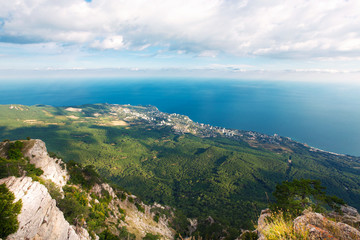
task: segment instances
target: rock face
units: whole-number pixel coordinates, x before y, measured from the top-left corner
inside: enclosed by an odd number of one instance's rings
[[[296,218],[293,222],[293,227],[294,231],[299,232],[303,232],[307,231],[308,235],[306,239],[311,240],[326,240],[330,239],[335,240],[360,240],[360,229],[357,229],[358,225],[356,225],[357,221],[360,217],[358,213],[355,208],[346,206],[342,207],[343,215],[341,215],[334,213],[330,214],[330,219],[321,214],[305,210],[302,215]],[[265,240],[267,239],[262,233],[269,229],[270,227],[266,219],[271,216],[271,212],[268,208],[262,211],[260,216],[258,220],[257,233],[258,231],[259,240]],[[336,218],[336,221],[331,220]],[[348,222],[344,223],[346,219]],[[351,219],[352,221],[348,220]]]
[[[83,229],[77,229],[76,233],[75,227],[70,225],[65,219],[63,214],[56,206],[56,202],[52,199],[47,190],[46,187],[37,182],[32,181],[32,179],[28,177],[17,178],[13,177],[9,177],[4,179],[0,179],[0,184],[5,183],[8,188],[15,194],[15,201],[22,200],[23,206],[21,212],[18,216],[19,226],[19,230],[15,233],[10,235],[7,239],[15,240],[24,239],[49,240],[53,239],[60,240],[80,240],[91,239],[87,231]]]
[[[360,215],[356,209],[350,206],[342,206],[341,209],[342,214],[339,214],[334,212],[330,214],[329,215],[334,218],[339,220],[340,221],[349,225],[357,228],[360,229]]]
[[[294,221],[294,229],[305,229],[309,231],[309,240],[326,239],[332,239],[353,240],[360,240],[360,231],[353,227],[341,222],[335,222],[326,218],[322,215],[318,213],[310,212],[304,212],[304,214],[298,217]]]
[[[35,164],[36,168],[41,168],[44,172],[42,176],[43,178],[48,179],[52,181],[60,187],[60,189],[65,185],[69,178],[68,174],[67,174],[66,170],[61,168],[62,163],[63,163],[61,159],[56,159],[49,156],[44,142],[38,139],[25,142],[26,143],[23,150],[24,157],[29,157],[30,163]]]
[[[266,240],[265,236],[261,233],[268,227],[266,220],[266,219],[271,216],[271,213],[270,209],[264,209],[263,211],[262,209],[260,216],[258,220],[257,230],[259,238],[257,239],[262,240]]]
[[[21,198],[23,205],[21,212],[18,216],[19,226],[18,231],[7,238],[13,240],[17,239],[36,240],[86,240],[91,238],[87,230],[81,227],[76,227],[68,223],[64,217],[63,213],[56,205],[56,201],[52,199],[46,187],[38,182],[33,181],[30,177],[23,176],[19,178],[11,177],[0,179],[0,184],[5,183],[11,192],[13,192],[17,201]],[[112,213],[105,221],[109,223],[119,223],[112,231],[116,234],[120,233],[116,227],[126,227],[129,232],[135,234],[136,239],[142,239],[147,233],[151,233],[155,235],[161,235],[163,239],[174,239],[175,231],[169,226],[168,219],[164,217],[160,217],[157,223],[154,220],[155,213],[151,212],[152,206],[148,206],[144,204],[133,195],[127,195],[126,200],[122,201],[116,195],[113,188],[108,184],[104,183],[95,185],[90,191],[101,196],[103,191],[108,192],[112,199],[108,206]],[[22,151],[23,155],[29,159],[30,163],[43,170],[43,174],[40,177],[45,180],[50,180],[56,184],[62,192],[62,186],[65,186],[69,178],[65,165],[62,160],[50,157],[43,141],[36,139],[34,140],[21,140],[24,144]],[[0,143],[0,157],[6,157],[6,143]],[[126,211],[125,221],[120,221],[122,215],[119,210],[120,208]],[[139,211],[133,201],[134,201],[145,210]],[[88,198],[91,199],[90,193],[88,193]],[[133,199],[130,203],[129,198]]]

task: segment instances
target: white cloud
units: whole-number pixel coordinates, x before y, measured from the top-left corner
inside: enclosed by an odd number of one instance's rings
[[[110,49],[119,50],[125,47],[125,45],[123,41],[123,37],[121,36],[110,36],[101,41],[99,40],[95,40],[91,46],[96,48],[105,49]]]
[[[220,52],[241,56],[267,56],[283,58],[351,58],[360,56],[360,13],[360,1],[354,0],[338,0],[316,1],[295,0],[289,1],[275,0],[271,1],[261,0],[141,0],[94,0],[88,3],[83,0],[16,0],[0,2],[0,17],[4,23],[0,32],[1,41],[16,41],[12,39],[26,39],[30,41],[47,42],[53,42],[61,44],[76,44],[104,49],[128,49],[140,51],[151,46],[159,47],[177,52],[194,53],[198,56],[214,57]]]
[[[218,55],[218,51],[206,50],[201,52],[197,55],[200,57],[209,57],[214,58]]]

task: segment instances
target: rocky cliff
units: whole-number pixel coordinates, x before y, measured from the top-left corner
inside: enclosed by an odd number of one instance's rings
[[[23,177],[19,178],[9,177],[4,179],[0,179],[0,184],[5,183],[9,190],[15,194],[15,201],[21,199],[23,204],[21,212],[18,216],[19,228],[17,232],[10,235],[7,239],[19,240],[20,239],[33,239],[42,240],[55,239],[53,240],[67,239],[71,240],[90,239],[88,232],[84,229],[75,229],[75,227],[70,225],[65,219],[63,214],[56,206],[56,201],[50,196],[46,187],[39,183],[34,181],[29,177]]]
[[[162,215],[157,216],[157,220],[155,222],[156,209],[165,209],[165,207],[160,205],[149,206],[144,204],[135,196],[112,188],[108,183],[96,182],[90,190],[82,189],[82,185],[70,184],[70,186],[68,181],[71,177],[66,168],[66,164],[60,159],[50,157],[43,141],[37,139],[33,140],[22,141],[23,144],[22,153],[28,162],[43,170],[42,174],[36,182],[32,178],[24,176],[25,171],[20,171],[24,175],[20,177],[11,176],[6,178],[0,179],[0,184],[4,183],[15,196],[15,201],[22,200],[23,206],[21,212],[18,216],[19,228],[17,232],[11,235],[6,239],[18,239],[37,240],[54,239],[58,240],[67,239],[76,240],[99,239],[98,234],[107,229],[114,235],[119,235],[123,226],[132,237],[131,239],[141,239],[148,234],[156,235],[162,239],[173,239],[176,232],[169,226],[168,218]],[[107,216],[102,227],[88,231],[89,224],[83,220],[77,221],[76,227],[68,223],[67,218],[64,214],[57,206],[57,202],[69,196],[69,189],[76,189],[77,193],[83,196],[86,201],[85,207],[90,211],[95,208],[104,208],[103,212]],[[50,182],[60,190],[57,200],[53,199],[49,193],[48,184]],[[0,143],[0,157],[6,158],[9,142]],[[100,202],[105,198],[111,199],[108,203]],[[62,190],[63,186],[68,189],[66,193]],[[123,196],[120,200],[119,194]]]
[[[47,151],[46,146],[44,142],[38,139],[33,140],[25,141],[25,145],[23,151],[24,156],[30,158],[30,163],[35,164],[36,168],[40,168],[45,172],[42,174],[42,178],[50,180],[56,184],[60,187],[63,187],[69,179],[69,175],[64,167],[65,166],[61,159],[53,158],[50,157]]]

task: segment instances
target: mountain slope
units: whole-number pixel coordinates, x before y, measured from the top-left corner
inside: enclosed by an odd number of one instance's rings
[[[0,179],[0,184],[5,183],[9,190],[15,194],[15,201],[21,199],[23,206],[18,218],[19,228],[17,232],[10,235],[8,239],[92,239],[119,239],[142,239],[147,235],[156,236],[156,239],[174,239],[175,232],[169,225],[169,219],[173,219],[173,210],[158,204],[151,206],[146,205],[135,196],[117,188],[112,187],[101,180],[91,167],[82,167],[75,163],[64,164],[61,159],[49,156],[44,142],[36,139],[13,142],[0,142],[0,172],[2,177],[9,175],[9,177]],[[20,146],[16,149],[20,151],[16,159],[9,153],[14,145]],[[32,163],[41,170],[31,167]],[[169,217],[163,214],[165,211]]]
[[[249,228],[260,212],[272,198],[271,193],[279,182],[296,178],[320,179],[327,188],[327,193],[341,197],[350,205],[360,208],[360,158],[325,152],[294,141],[286,137],[270,136],[254,132],[220,128],[193,122],[186,116],[162,113],[152,106],[141,106],[96,104],[69,107],[33,106],[8,105],[0,106],[0,138],[24,138],[28,136],[45,140],[50,150],[60,154],[68,161],[74,160],[86,165],[93,164],[100,174],[113,182],[123,186],[150,203],[155,201],[176,207],[190,217],[199,217],[199,224],[204,223],[203,233],[207,231],[206,221],[210,215],[220,227],[227,227],[236,235],[240,228]]]

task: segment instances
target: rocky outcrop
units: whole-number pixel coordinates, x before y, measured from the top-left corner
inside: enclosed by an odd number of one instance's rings
[[[44,172],[41,177],[52,181],[60,187],[60,188],[65,185],[69,178],[66,170],[60,166],[64,165],[61,159],[51,158],[48,153],[44,142],[38,139],[33,140],[25,141],[23,152],[24,156],[30,158],[30,163],[35,164],[36,168],[41,168]]]
[[[341,222],[345,223],[356,228],[360,230],[360,215],[357,210],[353,207],[349,206],[342,206],[341,209],[341,214],[337,213],[338,212],[333,212],[329,214],[329,217],[336,219]]]
[[[271,216],[271,212],[270,209],[265,209],[263,210],[262,210],[259,218],[258,221],[257,229],[259,240],[266,240],[265,236],[262,233],[267,227],[268,229],[267,218]]]
[[[118,211],[119,207],[124,210],[125,210],[126,214],[125,221],[122,221],[119,227],[126,227],[128,231],[136,235],[136,239],[142,239],[147,233],[151,233],[155,235],[160,235],[163,237],[160,239],[174,239],[174,237],[176,232],[169,225],[168,219],[164,217],[160,217],[158,222],[155,222],[153,218],[154,218],[155,214],[151,212],[152,207],[159,208],[157,207],[166,208],[158,204],[153,205],[155,206],[149,206],[144,204],[133,195],[127,195],[126,200],[122,201],[116,195],[113,189],[110,185],[106,183],[101,184],[95,184],[91,191],[92,192],[101,195],[103,190],[106,190],[112,198],[109,207],[114,215],[114,216],[108,218],[107,221],[116,222],[120,215]],[[138,210],[138,209],[133,202],[138,202],[139,205],[144,208],[144,212]],[[130,203],[129,198],[133,199]]]
[[[355,208],[342,206],[343,214],[333,213],[329,214],[327,218],[322,214],[306,210],[290,224],[293,230],[294,236],[298,233],[307,233],[306,239],[311,240],[326,240],[330,239],[335,240],[360,240],[360,230],[356,224],[360,216]],[[267,219],[273,215],[269,209],[266,209],[262,211],[258,221],[257,229],[259,240],[265,240],[267,239],[263,233],[269,232],[270,229],[274,234],[277,230],[272,230],[271,222]],[[342,220],[347,220],[348,222],[346,222]]]
[[[294,226],[295,230],[309,230],[309,240],[328,239],[356,240],[360,240],[360,231],[353,227],[341,222],[336,222],[328,219],[321,214],[308,211],[305,211],[302,216],[297,217],[294,221]]]
[[[13,177],[9,177],[4,179],[0,179],[0,184],[5,183],[9,190],[13,192],[15,196],[15,201],[21,199],[23,204],[21,212],[18,216],[19,228],[17,232],[10,235],[7,239],[17,240],[21,239],[42,240],[52,240],[50,239],[59,240],[81,240],[90,239],[88,232],[84,229],[81,228],[77,229],[66,221],[63,214],[56,206],[56,202],[49,194],[45,186],[37,182],[32,181],[32,179],[28,177],[17,178]]]

